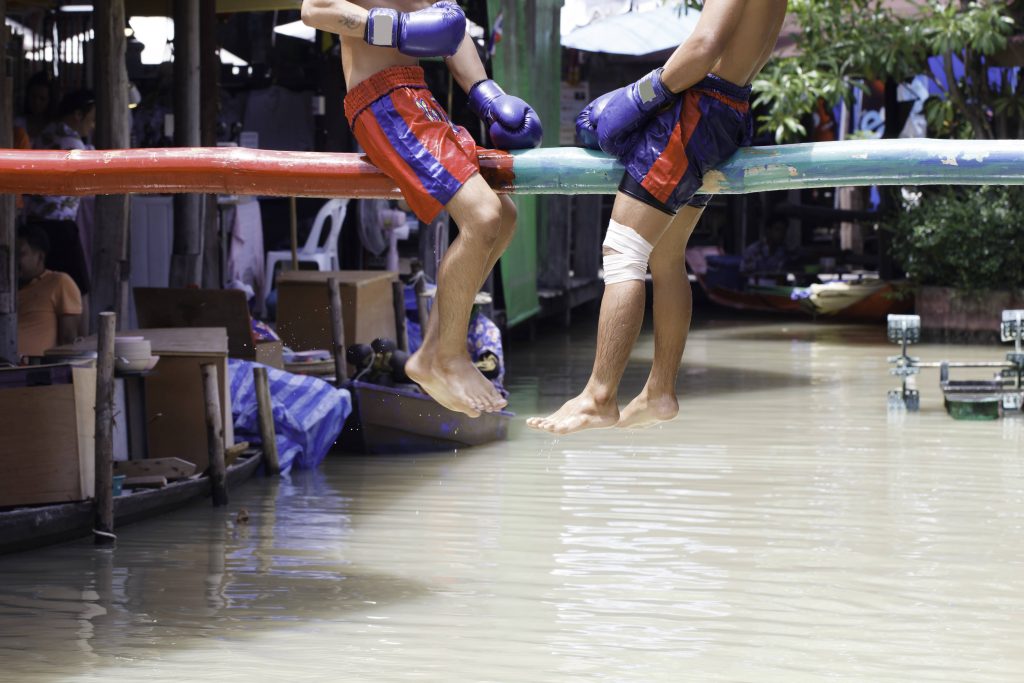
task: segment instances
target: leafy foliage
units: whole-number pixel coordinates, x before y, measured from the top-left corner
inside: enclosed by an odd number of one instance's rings
[[[890,79],[900,82],[921,74],[931,76],[929,56],[941,57],[947,85],[933,79],[944,95],[942,104],[929,106],[929,124],[938,135],[984,138],[1007,137],[1011,131],[1024,138],[1024,94],[1005,73],[1000,83],[993,84],[985,77],[990,56],[1005,48],[1009,37],[1024,17],[1024,3],[1001,0],[919,0],[918,15],[910,17],[898,15],[885,0],[790,0],[789,9],[801,28],[796,45],[797,55],[771,61],[754,83],[755,103],[767,110],[758,120],[762,131],[773,131],[780,142],[796,139],[807,133],[801,121],[813,111],[819,98],[834,106],[841,98],[850,103],[855,90],[867,80]],[[953,57],[965,63],[965,78],[953,79]]]
[[[910,203],[895,217],[892,225],[894,254],[903,262],[912,280],[918,284],[946,286],[966,291],[1017,289],[1024,288],[1024,186],[983,186],[979,187],[948,187],[926,190],[917,201]]]

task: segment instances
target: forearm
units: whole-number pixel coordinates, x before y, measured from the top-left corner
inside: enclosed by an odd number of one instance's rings
[[[445,60],[449,70],[457,84],[468,94],[472,86],[479,81],[487,79],[486,71],[473,40],[467,36],[462,42],[455,54]]]
[[[60,315],[58,322],[58,344],[60,345],[72,343],[76,339],[79,326],[80,315]]]
[[[307,25],[325,32],[362,39],[365,35],[368,11],[361,7],[345,0],[303,0],[301,11],[302,21]]]

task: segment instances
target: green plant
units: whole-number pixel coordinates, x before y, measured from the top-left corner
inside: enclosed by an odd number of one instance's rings
[[[990,57],[1004,48],[1024,12],[1024,2],[1001,0],[917,0],[913,15],[896,12],[887,0],[790,0],[789,10],[802,28],[796,39],[796,55],[771,61],[753,84],[756,104],[764,109],[759,121],[761,130],[774,132],[779,142],[793,141],[807,134],[802,121],[813,112],[819,97],[834,106],[841,98],[849,104],[855,91],[871,80],[903,81],[920,74],[929,76],[943,94],[941,105],[929,107],[929,124],[936,135],[988,139],[1024,136],[1024,89],[1006,74],[997,84],[985,77]],[[946,83],[932,77],[929,56],[940,56]],[[954,59],[964,64],[964,78],[954,79]]]
[[[904,210],[897,213],[889,226],[893,234],[893,253],[904,265],[911,280],[920,285],[946,286],[966,291],[1024,289],[1024,187],[1016,186],[926,188],[917,198],[905,202]]]

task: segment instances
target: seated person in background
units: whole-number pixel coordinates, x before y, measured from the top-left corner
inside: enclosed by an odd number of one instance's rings
[[[39,226],[25,226],[18,230],[16,243],[19,288],[17,298],[17,331],[19,356],[41,356],[48,348],[75,341],[82,311],[81,295],[77,286],[67,274],[46,269],[45,264],[49,243],[46,233]]]
[[[46,266],[50,269],[68,274],[74,281],[83,299],[82,304],[86,318],[88,314],[88,294],[90,290],[90,277],[78,226],[76,220],[82,198],[77,196],[49,196],[25,195],[25,210],[26,220],[41,227],[47,234],[50,246]],[[79,90],[65,96],[58,107],[57,120],[44,128],[38,139],[34,140],[37,149],[52,150],[80,150],[88,148],[83,139],[92,136],[96,125],[94,96],[90,90]]]
[[[786,272],[789,256],[785,243],[787,225],[784,220],[776,219],[770,223],[764,236],[747,247],[743,253],[740,267],[741,273],[748,275],[756,273],[777,273]]]

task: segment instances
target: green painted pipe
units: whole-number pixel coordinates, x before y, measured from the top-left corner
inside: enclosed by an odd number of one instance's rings
[[[702,192],[717,194],[743,194],[767,191],[841,186],[900,185],[1024,185],[1024,140],[982,140],[888,139],[796,144],[742,149],[718,169],[706,174]],[[515,192],[527,194],[610,194],[615,192],[623,173],[623,166],[606,154],[579,148],[549,148],[514,152]]]

